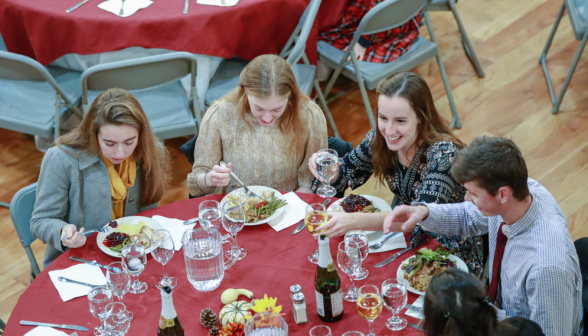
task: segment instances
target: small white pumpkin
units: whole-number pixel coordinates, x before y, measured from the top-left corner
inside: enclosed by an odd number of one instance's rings
[[[240,322],[244,324],[246,317],[251,316],[251,312],[247,311],[251,308],[251,303],[244,301],[238,301],[225,305],[221,310],[219,314],[220,321],[223,326],[227,325],[229,322],[236,323]]]

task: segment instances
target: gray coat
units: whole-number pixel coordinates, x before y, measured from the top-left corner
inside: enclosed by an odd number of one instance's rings
[[[68,249],[62,245],[60,236],[62,227],[67,224],[74,224],[79,229],[83,227],[87,230],[96,230],[110,222],[112,207],[110,178],[106,167],[98,155],[90,155],[65,147],[72,155],[58,147],[52,147],[44,156],[38,181],[35,206],[31,221],[31,230],[34,236],[47,244],[44,264],[45,268],[62,253]],[[141,183],[140,179],[141,165],[137,163],[137,176],[133,187],[128,189],[124,216],[130,216],[156,206],[155,204],[139,209]]]

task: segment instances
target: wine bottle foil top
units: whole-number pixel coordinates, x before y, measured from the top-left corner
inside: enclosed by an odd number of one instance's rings
[[[168,294],[171,294],[172,290],[172,287],[170,286],[164,286],[162,287],[162,291],[163,291]]]
[[[295,284],[291,286],[290,287],[290,291],[291,295],[293,295],[297,293],[301,292],[301,286],[299,284]]]
[[[305,298],[305,297],[303,293],[297,293],[293,295],[293,297],[294,303],[299,304],[304,302]]]

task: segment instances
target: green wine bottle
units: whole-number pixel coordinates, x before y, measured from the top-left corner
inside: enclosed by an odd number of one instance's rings
[[[315,281],[316,298],[317,306],[317,311],[320,319],[325,322],[335,322],[341,320],[343,316],[343,299],[341,289],[341,281],[337,270],[334,265],[330,250],[329,241],[328,237],[324,234],[319,236],[319,258]]]

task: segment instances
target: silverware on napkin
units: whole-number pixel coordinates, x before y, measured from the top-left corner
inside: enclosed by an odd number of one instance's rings
[[[121,271],[121,269],[117,267],[109,267],[99,263],[74,256],[70,256],[69,259],[72,260],[85,263],[91,265],[92,265],[103,268],[104,269],[111,270],[115,273],[120,273]]]
[[[20,322],[21,325],[32,326],[36,326],[51,327],[55,328],[68,329],[82,331],[90,331],[86,328],[81,326],[74,325],[58,324],[47,323],[37,322],[22,320]]]
[[[256,197],[261,199],[262,197],[256,194],[250,190],[249,189],[231,170],[230,175],[230,176],[236,180],[237,182],[241,184],[244,189],[247,196],[250,197]],[[220,165],[225,168],[227,168],[227,164],[225,162],[221,161],[220,160]]]
[[[403,232],[394,232],[389,234],[385,237],[385,238],[377,243],[374,244],[369,246],[370,249],[372,249],[376,250],[382,248],[382,247],[386,241],[395,236]]]
[[[424,238],[419,241],[419,243],[414,245],[412,244],[408,247],[402,250],[394,255],[375,265],[375,267],[381,267],[386,265],[392,262],[401,255],[406,252],[407,252],[412,249],[415,248],[428,241],[428,238]]]
[[[92,288],[92,289],[102,287],[107,287],[104,285],[97,285],[81,282],[67,278],[63,277],[59,277],[58,280],[58,281],[71,283],[86,286]]]
[[[183,225],[191,225],[197,223],[199,221],[199,217],[195,217],[197,218],[190,219],[183,222]]]
[[[66,10],[66,13],[69,13],[73,11],[81,6],[86,3],[90,1],[91,0],[85,0],[81,2]]]
[[[298,223],[300,223],[291,233],[291,235],[297,234],[298,233],[303,230],[303,229],[305,226],[305,219],[303,219]],[[323,202],[323,205],[326,207],[331,201],[332,200],[328,199]]]
[[[425,331],[424,327],[421,324],[421,322],[425,320],[422,320],[417,324],[412,323],[408,323],[408,325],[415,329],[422,331]]]

